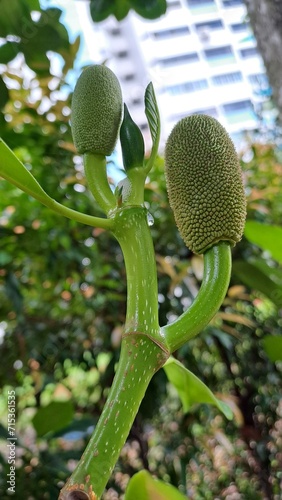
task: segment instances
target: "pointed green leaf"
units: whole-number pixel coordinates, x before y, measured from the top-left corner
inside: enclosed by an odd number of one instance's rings
[[[282,361],[282,336],[276,335],[267,335],[262,339],[264,349],[269,358],[272,362],[281,361]]]
[[[150,82],[147,87],[145,91],[145,113],[148,121],[153,143],[153,147],[155,143],[159,138],[160,132],[160,117],[154,89],[152,82]]]
[[[162,481],[154,479],[147,471],[143,470],[134,475],[129,482],[126,491],[124,500],[187,500],[187,497],[182,494],[174,487]]]
[[[74,414],[74,410],[73,405],[71,401],[53,401],[48,405],[39,409],[33,418],[32,422],[35,429],[38,435],[42,436],[49,432],[54,432],[59,430],[70,424],[73,418]]]
[[[150,82],[147,87],[145,91],[145,112],[148,122],[151,134],[152,140],[152,148],[150,157],[146,165],[145,170],[147,174],[151,169],[153,165],[157,155],[158,151],[160,136],[160,118],[158,106],[152,82]]]
[[[198,403],[207,403],[216,406],[230,421],[233,417],[233,413],[229,406],[218,399],[214,395],[206,385],[191,372],[181,363],[171,356],[163,367],[168,378],[168,379],[174,386],[177,390],[182,403],[184,412],[188,412],[192,405]]]
[[[53,201],[42,188],[33,176],[25,167],[15,155],[13,152],[1,138],[0,140],[0,176],[9,181],[21,189],[28,194],[32,196],[40,201],[45,204],[47,202]]]
[[[268,251],[272,256],[276,260],[282,264],[282,227],[271,225],[263,224],[259,222],[255,221],[247,221],[246,223],[244,235],[250,242],[255,244],[264,250]]]

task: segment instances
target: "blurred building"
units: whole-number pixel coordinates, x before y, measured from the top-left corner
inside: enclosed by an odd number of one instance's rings
[[[101,62],[106,59],[120,80],[125,100],[133,117],[140,127],[146,137],[149,133],[144,110],[144,90],[149,81],[153,81],[162,117],[162,138],[167,137],[173,125],[184,116],[194,113],[203,113],[216,117],[236,140],[243,131],[255,129],[258,125],[258,119],[256,111],[269,87],[262,60],[257,51],[256,42],[247,19],[247,12],[243,0],[168,0],[167,14],[154,21],[148,21],[132,12],[123,22],[117,22],[113,16],[100,24],[94,25],[89,16],[88,3],[75,2],[89,54],[94,62]]]

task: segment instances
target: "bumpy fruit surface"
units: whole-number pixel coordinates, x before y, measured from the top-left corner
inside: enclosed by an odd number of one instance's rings
[[[112,71],[104,65],[95,65],[89,67],[82,72],[76,84],[73,95],[72,102],[71,124],[74,143],[78,152],[82,154],[89,153],[100,154],[106,156],[111,154],[115,146],[117,140],[122,119],[123,107],[121,88],[118,80]]]
[[[183,119],[176,124],[167,141],[165,153],[165,165],[169,199],[180,234],[188,247],[195,253],[202,253],[219,241],[227,241],[234,246],[241,238],[243,233],[246,214],[246,203],[239,160],[232,142],[226,131],[216,119],[205,115],[193,115]]]

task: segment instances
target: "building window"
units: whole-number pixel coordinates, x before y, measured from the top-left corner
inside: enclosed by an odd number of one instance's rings
[[[240,52],[242,58],[245,59],[247,58],[256,56],[258,54],[256,46],[251,48],[241,49]]]
[[[189,54],[185,54],[157,60],[156,62],[161,65],[165,67],[170,66],[181,64],[196,62],[200,59],[197,53],[191,53]]]
[[[190,32],[189,28],[186,26],[182,26],[184,27],[173,28],[165,30],[162,30],[157,32],[153,32],[152,34],[155,39],[163,39],[170,38],[175,36],[179,36],[187,34],[191,33]]]
[[[207,60],[211,65],[215,65],[234,62],[235,60],[234,54],[231,46],[223,46],[221,47],[209,49],[204,50],[204,53]]]
[[[250,82],[252,85],[261,86],[269,86],[269,82],[267,77],[266,74],[262,73],[258,73],[260,74],[253,74],[248,76],[248,78]]]
[[[180,0],[175,0],[170,1],[167,1],[167,8],[177,8],[182,7]]]
[[[241,101],[230,103],[224,104],[223,109],[227,120],[230,124],[235,123],[246,120],[253,120],[256,118],[254,113],[253,106],[250,100]]]
[[[131,81],[135,79],[135,75],[132,73],[128,74],[127,74],[122,77],[122,80],[127,81]]]
[[[179,84],[168,86],[164,89],[172,95],[176,95],[193,92],[201,90],[208,88],[208,84],[207,80],[203,79],[202,80],[198,80],[194,81],[186,82]]]
[[[211,108],[202,109],[195,112],[192,114],[208,115],[213,117],[217,117],[218,115],[216,108],[211,107]]]
[[[196,115],[194,114],[199,114],[203,115],[203,114],[211,116],[216,118],[218,115],[216,108],[212,107],[210,108],[209,108],[198,110],[190,114]],[[183,118],[187,117],[187,113],[183,114],[181,114],[171,115],[169,118],[170,121],[175,122],[176,122],[182,119]]]
[[[239,32],[243,32],[247,30],[249,28],[249,24],[244,22],[240,23],[235,23],[230,25],[230,27],[231,31],[235,33]]]
[[[243,0],[222,0],[222,3],[224,7],[231,7],[239,5],[242,5],[243,4]]]
[[[217,10],[217,8],[216,3],[212,0],[186,0],[188,5],[188,6],[193,14],[198,14],[212,12]]]
[[[223,29],[223,24],[221,20],[219,19],[217,20],[215,20],[198,23],[195,24],[196,31],[201,31],[206,29],[211,30]]]
[[[216,75],[211,78],[214,85],[222,85],[236,83],[242,81],[242,73],[240,72],[234,72],[232,73],[224,74],[220,75]]]
[[[110,35],[115,36],[119,36],[121,33],[121,29],[117,27],[113,28],[109,30]]]
[[[121,51],[120,51],[115,54],[116,56],[116,57],[120,58],[124,58],[128,57],[129,53],[127,52],[129,51],[123,50]]]
[[[211,4],[215,4],[214,0],[187,0],[188,6],[191,7],[196,7],[202,5]]]
[[[136,106],[142,104],[143,104],[143,99],[139,98],[134,98],[131,100],[131,104]]]

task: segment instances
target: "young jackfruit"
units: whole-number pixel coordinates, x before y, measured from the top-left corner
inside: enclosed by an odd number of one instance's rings
[[[183,119],[176,124],[167,141],[165,152],[165,165],[169,199],[180,234],[188,247],[195,253],[203,253],[209,248],[220,241],[228,241],[233,247],[241,238],[243,233],[246,214],[246,203],[239,161],[233,143],[225,130],[216,119],[205,115],[193,115]]]
[[[118,80],[112,71],[104,65],[95,65],[89,67],[82,72],[76,84],[73,95],[72,102],[71,124],[74,143],[78,152],[82,154],[89,153],[100,154],[104,156],[110,155],[115,147],[122,119],[123,107],[121,88]]]

